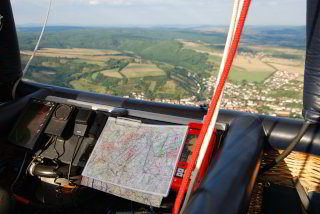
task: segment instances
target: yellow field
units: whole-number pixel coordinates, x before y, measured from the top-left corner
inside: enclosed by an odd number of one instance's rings
[[[254,46],[249,49],[253,49],[259,52],[260,55],[253,56],[249,53],[238,53],[233,63],[233,67],[232,71],[230,75],[230,79],[235,80],[243,80],[260,82],[267,78],[274,72],[278,70],[296,73],[303,74],[304,70],[304,60],[302,56],[306,53],[302,50],[291,48],[287,48],[267,46]],[[179,40],[184,46],[184,48],[188,48],[198,52],[205,53],[209,54],[208,61],[209,63],[213,63],[217,65],[221,64],[222,55],[222,51],[218,51],[207,46],[201,44],[183,40]],[[290,57],[291,54],[293,59],[289,59],[277,57],[269,57],[270,54],[275,56],[283,54],[289,54],[285,57]]]
[[[303,55],[306,53],[302,50],[291,48],[280,47],[266,46],[255,46],[251,48],[258,50],[259,50],[263,52],[264,51],[275,51],[288,54],[294,54]]]
[[[187,48],[191,48],[200,47],[204,45],[202,44],[201,44],[189,41],[181,40],[177,40],[180,41],[182,44],[183,42],[184,47]]]
[[[41,51],[55,53],[62,53],[74,55],[94,55],[111,54],[121,54],[121,52],[113,50],[99,50],[95,49],[77,48],[64,49],[56,48],[44,48],[38,51]]]
[[[108,56],[102,56],[105,54],[121,54],[121,52],[112,50],[107,50],[87,49],[73,48],[69,49],[49,48],[45,48],[37,51],[37,56],[50,57],[72,58],[78,59],[82,59],[92,61],[106,61],[111,58],[116,59],[126,59],[129,57],[125,56],[112,56],[106,55]],[[32,55],[33,51],[21,51],[21,54],[28,55]]]
[[[302,75],[300,76],[295,80],[299,81],[304,82],[304,76]]]
[[[57,74],[53,71],[39,71],[39,73],[46,75],[54,75]]]
[[[278,64],[282,64],[292,66],[304,66],[304,63],[300,61],[296,60],[284,59],[269,57],[264,57],[262,61],[264,62],[268,62]]]
[[[102,74],[107,77],[118,78],[120,78],[121,80],[122,77],[120,73],[116,71],[106,70],[105,71],[101,71]]]
[[[42,65],[48,67],[55,67],[60,66],[60,64],[55,62],[42,62]]]
[[[261,72],[266,73],[264,72],[269,72],[271,73],[275,71],[275,69],[270,66],[269,66],[263,61],[257,57],[251,57],[243,55],[236,55],[236,56],[233,62],[233,66],[236,67],[241,68],[249,72]],[[212,56],[208,57],[211,62],[218,63],[218,65],[221,61],[221,55],[212,53]]]
[[[273,66],[278,70],[290,72],[296,73],[303,74],[304,70],[304,62],[299,60],[282,59],[270,57],[266,57],[262,59],[264,60],[263,61]]]
[[[208,54],[212,56],[222,57],[223,56],[222,52],[213,50],[212,48],[208,48],[205,43],[197,43],[189,41],[183,40],[177,40],[179,41],[183,44],[183,48],[187,49],[191,49],[195,51],[200,53],[204,53]],[[209,45],[211,44],[206,44]]]
[[[120,72],[123,74],[128,78],[134,78],[150,76],[160,76],[165,75],[165,72],[153,64],[145,64],[131,63]]]
[[[205,46],[204,45],[204,44],[197,43],[183,40],[178,40],[183,44],[183,48],[187,49],[191,49],[197,52],[202,53],[206,53],[213,56],[217,56],[222,57],[223,54],[221,52],[217,51],[214,50]]]
[[[237,55],[233,63],[234,66],[241,68],[248,71],[249,72],[270,72],[270,73],[274,71],[274,69],[263,62],[257,57],[251,57],[243,55]],[[183,44],[185,48],[189,48],[194,50],[198,52],[205,53],[209,54],[209,61],[220,64],[219,63],[221,62],[222,52],[216,51],[210,48],[203,46],[201,46],[201,44],[188,41],[181,41]]]
[[[254,57],[255,58],[241,55],[237,55],[232,65],[243,68],[249,72],[271,72],[275,71],[274,69],[263,62],[258,58]]]
[[[278,69],[278,70],[283,71],[294,73],[296,73],[303,74],[304,72],[304,66],[296,66],[284,65],[280,64],[270,63],[270,64]]]

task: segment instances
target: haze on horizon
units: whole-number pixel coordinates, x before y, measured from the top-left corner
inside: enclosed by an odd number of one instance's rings
[[[232,7],[232,0],[53,0],[53,5],[49,20],[48,25],[64,25],[87,26],[149,26],[168,25],[173,26],[177,25],[188,26],[211,25],[209,26],[228,25],[231,17]],[[298,26],[305,25],[306,15],[306,1],[302,0],[272,0],[268,1],[262,0],[253,0],[249,13],[247,25],[289,25]],[[11,0],[12,3],[16,25],[41,25],[46,14],[49,0]]]

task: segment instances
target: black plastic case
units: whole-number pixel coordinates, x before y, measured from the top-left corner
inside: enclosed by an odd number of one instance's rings
[[[46,137],[43,132],[56,106],[56,103],[50,101],[40,100],[32,98],[27,104],[24,111],[22,112],[10,133],[8,138],[9,142],[10,142],[20,147],[23,147],[31,150],[35,150],[38,145],[38,141],[45,140]]]

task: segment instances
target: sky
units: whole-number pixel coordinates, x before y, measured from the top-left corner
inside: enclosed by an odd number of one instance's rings
[[[64,25],[87,26],[152,26],[173,25],[193,26],[200,25],[228,25],[231,17],[232,7],[232,0],[53,0],[53,4],[48,23],[48,25]],[[253,0],[249,12],[247,25],[305,25],[306,7],[306,0]],[[44,19],[49,2],[49,0],[11,0],[16,24],[19,25],[41,25]]]

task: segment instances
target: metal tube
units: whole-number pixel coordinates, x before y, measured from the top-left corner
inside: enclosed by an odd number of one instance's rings
[[[320,10],[320,0],[307,0],[307,41],[305,67],[304,87],[303,104],[304,105],[303,112],[305,119],[311,122],[320,122],[320,18],[319,14]]]

